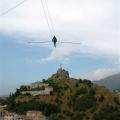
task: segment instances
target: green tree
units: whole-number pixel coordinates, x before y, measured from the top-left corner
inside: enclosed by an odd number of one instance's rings
[[[90,88],[89,90],[89,94],[94,95],[96,94],[96,92],[95,88]]]
[[[118,108],[108,105],[106,106],[105,106],[99,111],[100,112],[94,115],[94,120],[120,120],[120,110],[119,112]]]
[[[63,120],[65,119],[61,116],[56,114],[54,114],[50,116],[49,119],[50,120]]]
[[[92,95],[85,95],[80,98],[75,100],[73,104],[73,107],[75,110],[84,111],[92,107],[96,106],[96,98]]]

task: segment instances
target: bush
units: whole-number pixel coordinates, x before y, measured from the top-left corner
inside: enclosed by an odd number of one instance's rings
[[[46,116],[50,116],[52,114],[61,112],[60,111],[60,107],[57,105],[49,104],[45,104],[43,112]]]
[[[89,80],[85,79],[84,78],[83,83],[85,83],[89,85],[91,85],[93,83]]]
[[[15,106],[15,101],[16,97],[17,97],[21,95],[20,90],[21,89],[16,89],[16,92],[14,94],[10,94],[6,101],[7,105],[7,109],[9,110],[13,110]]]
[[[66,116],[72,117],[74,114],[72,112],[65,110],[63,111]]]
[[[24,86],[23,85],[20,87],[20,91],[26,91],[30,90],[30,87]]]
[[[94,115],[94,120],[120,120],[120,111],[115,107],[107,105],[108,106],[105,106],[99,111],[100,112]]]
[[[120,105],[120,101],[118,97],[114,97],[114,102],[118,105]]]
[[[0,103],[1,105],[5,105],[6,104],[6,100],[1,98],[0,99]]]
[[[77,113],[73,118],[73,120],[83,120],[85,115],[84,113]]]
[[[104,96],[102,95],[101,97],[100,95],[99,102],[103,102],[104,100]]]
[[[74,100],[73,107],[75,110],[84,111],[92,107],[96,106],[96,98],[92,95],[87,95],[83,96],[75,101]]]
[[[82,79],[78,79],[78,82],[81,83],[83,82]]]
[[[56,114],[54,114],[50,116],[49,119],[50,120],[63,120],[65,119],[61,116]]]
[[[62,103],[62,101],[58,98],[56,98],[55,101],[58,105],[61,105]]]
[[[75,83],[77,84],[74,86],[78,88],[79,87],[79,83]]]
[[[88,92],[87,89],[88,88],[81,88],[77,90],[75,94],[75,98],[76,97],[82,94],[86,94]]]
[[[93,106],[90,112],[93,113],[95,112],[97,108],[96,107],[95,105],[94,108]]]
[[[89,90],[89,94],[94,95],[96,94],[96,92],[95,88],[90,88]]]
[[[20,114],[24,114],[26,111],[31,110],[36,110],[41,111],[47,116],[48,116],[55,113],[59,113],[60,111],[60,107],[57,105],[49,103],[46,103],[42,101],[32,100],[28,102],[24,103],[15,103],[15,101],[12,96],[9,100],[8,110],[12,110],[12,111]]]

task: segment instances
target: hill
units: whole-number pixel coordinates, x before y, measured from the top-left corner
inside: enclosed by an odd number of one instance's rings
[[[96,84],[104,86],[110,89],[116,90],[114,89],[120,89],[120,73],[118,74],[112,75],[103,79],[96,81],[93,82],[96,83]]]
[[[6,108],[10,111],[16,112],[20,114],[24,114],[29,110],[37,110],[42,111],[44,115],[48,117],[48,120],[119,120],[120,116],[120,102],[118,96],[114,93],[104,87],[100,87],[94,84],[90,81],[85,79],[85,80],[70,78],[69,75],[68,71],[67,71],[63,69],[59,69],[56,74],[54,74],[49,78],[47,80],[43,80],[43,84],[48,84],[53,87],[53,92],[49,95],[43,95],[31,96],[31,95],[27,93],[25,94],[21,94],[21,89],[17,89],[15,93],[9,96],[8,100],[7,98],[8,108]]]

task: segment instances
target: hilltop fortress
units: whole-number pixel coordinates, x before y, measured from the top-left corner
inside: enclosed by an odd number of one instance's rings
[[[50,95],[53,90],[53,87],[46,83],[42,83],[44,82],[36,81],[38,82],[31,83],[31,85],[27,86],[21,86],[20,89],[22,92],[20,93],[24,94],[28,94],[26,93],[33,95],[31,96],[44,95]]]
[[[33,83],[32,83],[29,85],[22,85],[20,88],[22,94],[28,94],[26,93],[33,95],[31,96],[44,95],[50,95],[53,91],[53,87],[49,85],[51,84],[45,82],[38,81]],[[60,81],[66,80],[64,79],[69,79],[69,72],[61,68],[59,68],[56,74],[53,75],[53,77],[57,77]]]

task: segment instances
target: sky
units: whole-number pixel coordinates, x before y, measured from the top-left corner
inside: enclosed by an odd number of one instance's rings
[[[86,78],[92,80],[98,80],[107,76],[120,72],[120,6],[120,0],[47,0],[48,9],[50,10],[48,14],[46,6],[45,8],[49,21],[50,27],[52,28],[52,32],[50,31],[48,26],[46,22],[45,15],[42,6],[41,0],[27,0],[22,4],[18,7],[4,15],[1,14],[21,2],[23,0],[0,0],[0,91],[0,95],[7,94],[14,91],[21,85],[25,84],[25,85],[39,80],[46,79],[56,72],[59,67],[61,63],[63,68],[69,71],[71,77],[82,78]],[[62,44],[58,43],[56,48],[54,48],[52,43],[40,44],[30,44],[27,42],[46,41],[51,41],[54,34],[57,37],[58,41],[74,42],[78,42],[82,43],[78,45],[68,44]],[[45,6],[45,0],[42,1]]]

